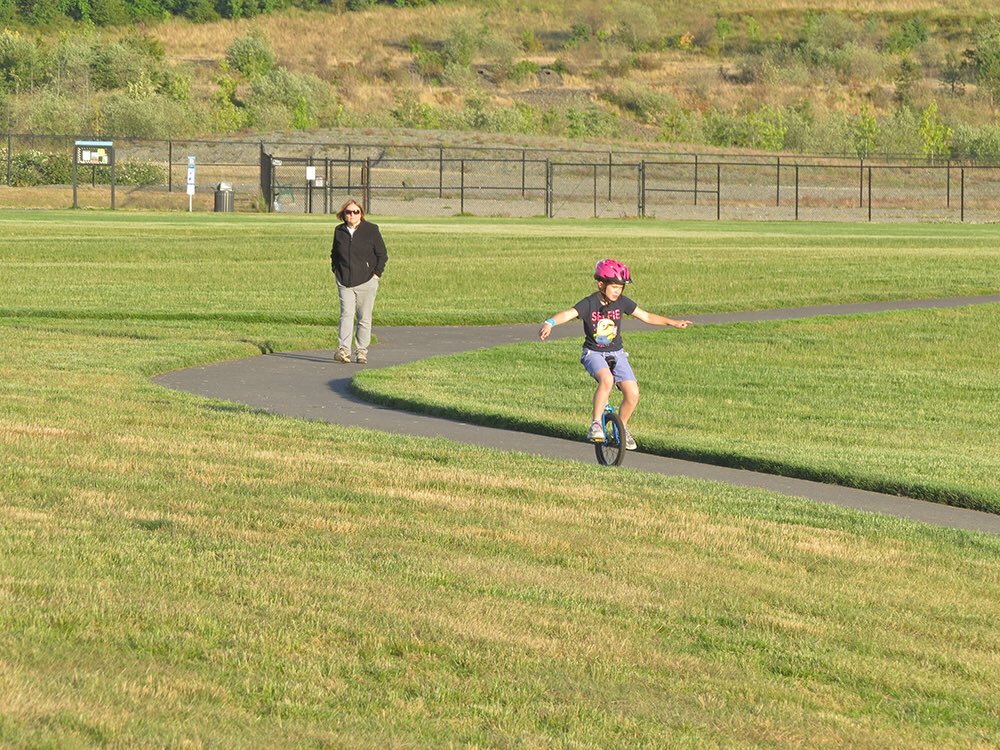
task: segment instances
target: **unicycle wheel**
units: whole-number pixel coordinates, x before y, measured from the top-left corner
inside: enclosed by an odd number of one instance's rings
[[[605,435],[605,442],[595,443],[595,449],[597,460],[601,465],[612,466],[622,465],[625,456],[624,437],[624,426],[618,414],[608,411],[603,414],[603,424]]]

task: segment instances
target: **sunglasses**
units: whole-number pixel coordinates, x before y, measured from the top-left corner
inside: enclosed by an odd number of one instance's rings
[[[346,209],[345,208],[344,213],[348,215],[360,214],[362,210],[358,209]]]

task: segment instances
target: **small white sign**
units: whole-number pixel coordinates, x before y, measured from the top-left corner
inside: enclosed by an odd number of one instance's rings
[[[188,156],[187,184],[191,189],[195,184],[195,173],[196,169],[195,164],[195,156]],[[194,193],[190,189],[188,193]]]
[[[312,182],[316,180],[316,166],[306,166],[306,181]]]
[[[188,184],[187,187],[187,195],[192,196],[195,194],[195,185],[193,184]]]

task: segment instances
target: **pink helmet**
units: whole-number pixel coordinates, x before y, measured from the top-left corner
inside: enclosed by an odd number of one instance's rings
[[[597,280],[612,283],[628,284],[632,281],[629,269],[626,265],[614,259],[607,258],[599,261],[595,264],[594,277]]]

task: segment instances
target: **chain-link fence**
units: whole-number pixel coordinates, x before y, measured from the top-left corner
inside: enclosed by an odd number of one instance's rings
[[[595,217],[653,217],[663,219],[810,220],[894,222],[943,221],[990,222],[1000,220],[1000,165],[963,162],[931,163],[911,156],[869,161],[842,157],[670,153],[663,151],[587,150],[376,143],[333,144],[308,142],[114,139],[119,178],[118,207],[187,209],[186,181],[189,155],[196,159],[194,210],[213,210],[213,191],[222,181],[232,187],[235,209],[320,214],[335,213],[349,195],[364,201],[368,212],[385,215],[455,215],[576,218]],[[5,135],[0,140],[0,182],[9,186],[30,185],[44,155],[62,155],[68,164],[75,136]],[[108,206],[104,167],[86,167],[80,174],[81,205]],[[37,193],[52,197],[46,205],[72,205],[68,184],[47,184],[36,174]]]

